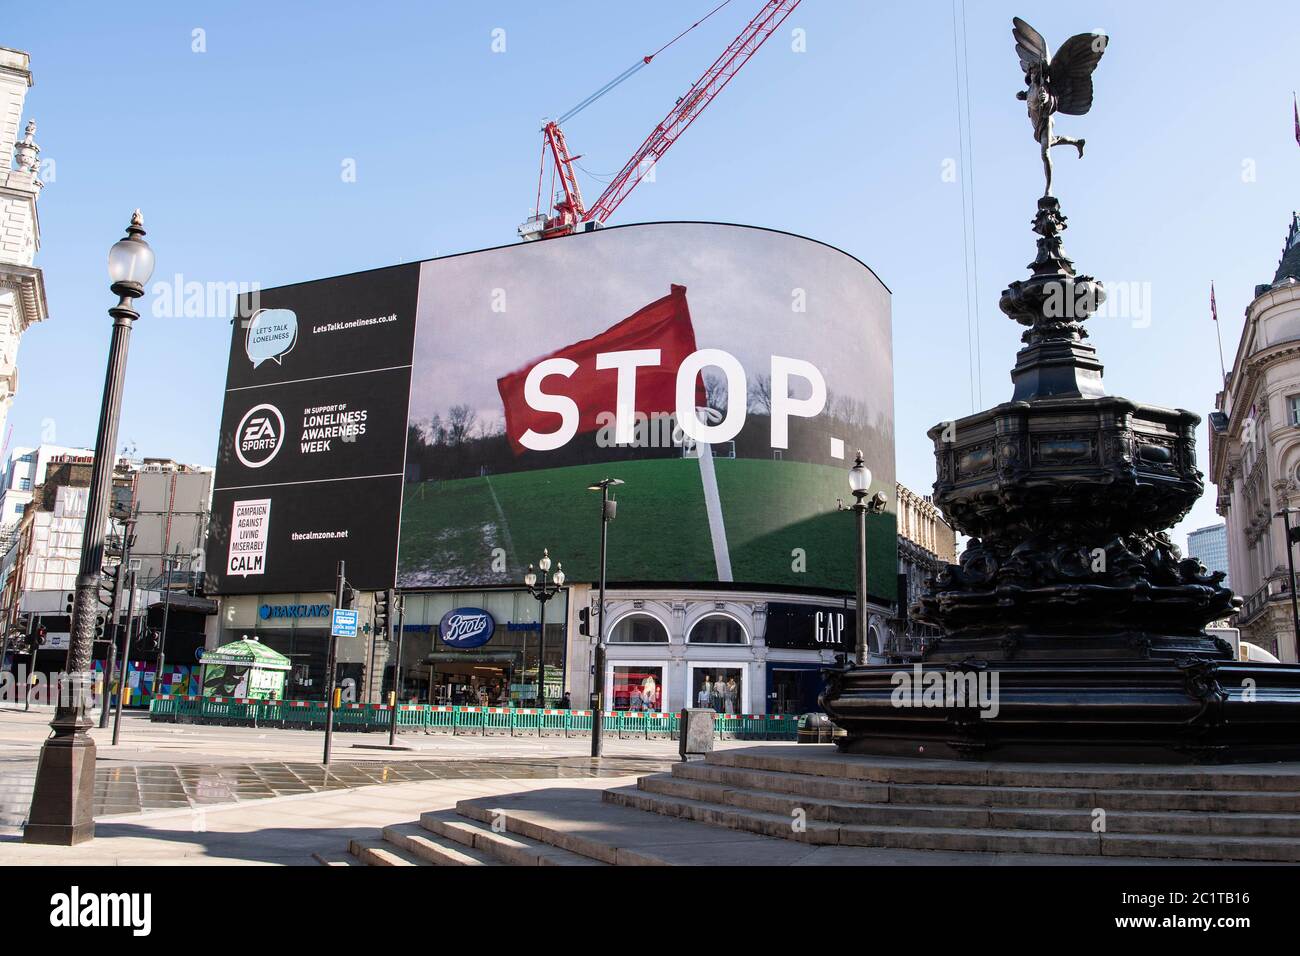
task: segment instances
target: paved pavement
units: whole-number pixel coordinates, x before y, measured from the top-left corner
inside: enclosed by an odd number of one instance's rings
[[[323,736],[321,732],[151,723],[143,713],[125,713],[120,745],[111,745],[111,730],[92,729],[97,748],[96,803],[99,837],[88,850],[26,847],[17,841],[29,808],[40,744],[49,734],[50,709],[0,706],[0,862],[147,862],[151,859],[197,861],[309,862],[312,851],[345,848],[350,837],[374,838],[384,826],[416,819],[421,812],[448,807],[467,796],[518,791],[562,779],[569,785],[602,787],[633,782],[638,775],[665,770],[676,757],[676,741],[606,738],[605,758],[598,766],[589,759],[590,738],[459,736],[417,733],[398,736],[404,751],[372,749],[387,742],[386,734],[336,732],[330,770],[321,765]],[[718,746],[754,746],[753,742],[725,741]],[[264,830],[260,837],[231,837]]]
[[[346,854],[350,839],[380,840],[383,827],[415,820],[424,812],[450,808],[463,799],[509,793],[545,786],[554,781],[510,779],[475,780],[448,779],[272,798],[245,805],[141,813],[97,822],[95,840],[72,848],[24,845],[17,834],[0,835],[0,865],[314,865],[313,852],[338,858]],[[634,784],[634,778],[572,780],[565,785],[574,788],[603,788],[609,784]]]

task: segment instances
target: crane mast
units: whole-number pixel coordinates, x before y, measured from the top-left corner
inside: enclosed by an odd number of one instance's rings
[[[714,62],[676,102],[617,173],[597,200],[589,207],[585,206],[573,166],[577,158],[569,153],[564,134],[556,120],[544,125],[544,158],[549,153],[562,195],[555,199],[552,216],[538,213],[519,227],[519,235],[526,240],[541,239],[588,231],[601,227],[653,167],[798,5],[801,0],[766,0],[760,10]],[[654,55],[642,59],[648,64]]]

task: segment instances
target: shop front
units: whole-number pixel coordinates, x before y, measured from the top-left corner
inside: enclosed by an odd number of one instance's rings
[[[715,592],[700,590],[636,590],[620,588],[609,592],[605,683],[610,708],[619,711],[676,711],[685,706],[711,708],[722,714],[796,714],[818,711],[824,670],[841,664],[855,649],[854,605],[844,599],[765,592]],[[872,604],[869,608],[869,628],[884,630],[890,608]],[[575,700],[586,699],[586,687],[576,680]],[[594,601],[596,593],[585,589],[578,600]]]
[[[252,638],[288,660],[283,689],[285,699],[324,700],[327,692],[326,672],[329,648],[329,634],[334,595],[323,592],[310,593],[228,596],[222,599],[221,624],[210,648]],[[362,699],[366,666],[371,656],[369,623],[363,623],[357,638],[339,639],[337,649],[339,679],[346,696],[355,700]],[[364,607],[360,619],[369,622],[369,610]]]
[[[530,706],[536,701],[541,637],[539,602],[525,590],[499,589],[471,591],[404,592],[405,610],[400,681],[404,700],[446,705],[475,706]],[[565,692],[568,658],[567,591],[561,591],[547,603],[543,654],[544,697],[547,707],[556,704]]]

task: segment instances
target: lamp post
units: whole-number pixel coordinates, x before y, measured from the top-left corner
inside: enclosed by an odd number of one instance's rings
[[[112,245],[107,259],[112,291],[120,300],[108,313],[114,319],[89,490],[65,671],[66,685],[59,688],[59,700],[51,726],[53,733],[42,746],[28,822],[24,832],[24,842],[70,846],[94,838],[93,813],[95,746],[87,731],[92,724],[87,715],[92,649],[117,436],[130,333],[138,314],[132,307],[133,300],[141,297],[154,268],[154,255],[144,238],[141,211],[135,210],[125,237]]]
[[[594,684],[592,696],[592,758],[600,758],[603,754],[603,732],[605,649],[605,601],[607,558],[607,541],[608,525],[616,515],[617,503],[609,499],[609,488],[625,483],[617,478],[606,478],[588,486],[588,491],[600,491],[602,501],[600,559],[597,612],[598,616],[597,635],[594,660]]]
[[[867,629],[867,515],[882,513],[887,499],[879,491],[868,499],[872,477],[859,449],[849,475],[849,485],[855,500],[852,508],[856,515],[857,530],[856,595],[856,620],[855,659],[859,666],[866,664],[868,658]]]
[[[545,706],[544,686],[545,614],[546,603],[564,586],[565,576],[561,564],[557,564],[554,574],[550,574],[551,562],[548,549],[544,549],[543,556],[538,562],[538,568],[541,572],[540,583],[538,575],[530,564],[524,578],[525,587],[539,603],[538,677],[536,705],[539,709]]]

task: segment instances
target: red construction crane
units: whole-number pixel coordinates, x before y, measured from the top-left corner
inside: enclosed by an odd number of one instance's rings
[[[527,241],[590,231],[603,226],[619,205],[798,5],[801,0],[766,0],[758,13],[675,105],[615,175],[599,198],[589,207],[585,206],[573,165],[581,156],[570,156],[561,124],[650,62],[657,55],[732,1],[725,0],[659,50],[645,57],[555,121],[548,121],[542,130],[544,138],[537,204],[534,216],[518,227],[518,234]],[[548,153],[552,164],[552,178],[561,188],[553,193],[553,205],[549,214],[542,211],[541,194]]]

